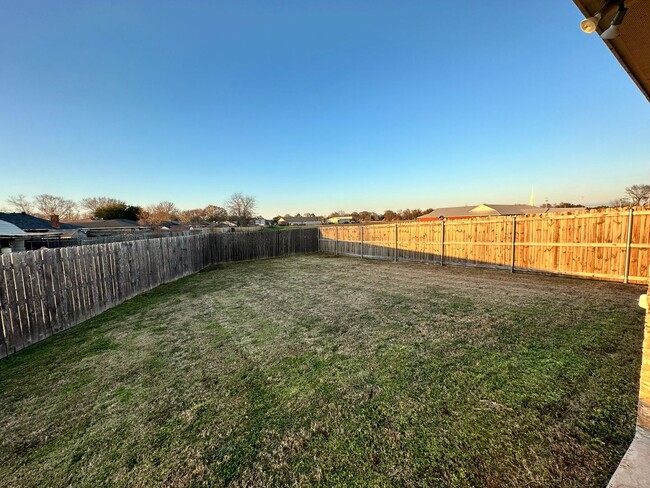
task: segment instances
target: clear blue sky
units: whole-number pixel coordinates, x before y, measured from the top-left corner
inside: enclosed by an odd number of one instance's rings
[[[233,191],[257,195],[260,213],[268,217],[281,213],[375,210],[472,204],[527,202],[532,185],[539,205],[545,200],[597,203],[622,195],[626,185],[650,182],[650,105],[598,37],[583,34],[577,26],[582,17],[571,0],[550,0],[541,11],[539,2],[513,1],[252,1],[0,1],[0,206],[9,194],[53,193],[72,199],[104,195],[141,205],[170,199],[183,208],[223,203]]]

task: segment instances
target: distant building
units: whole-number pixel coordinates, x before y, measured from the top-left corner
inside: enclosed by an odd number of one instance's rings
[[[336,217],[331,217],[327,219],[328,223],[337,224],[348,224],[353,222],[354,218],[351,216],[334,216]]]
[[[254,220],[254,225],[259,226],[269,226],[273,225],[274,221],[272,220],[267,219],[263,218],[258,218]]]
[[[551,208],[537,207],[528,205],[482,204],[477,206],[468,206],[454,207],[438,208],[427,214],[418,217],[417,221],[434,221],[442,218],[449,219],[490,216],[504,216],[551,213],[575,210],[580,210],[580,208],[566,209],[568,208]]]
[[[320,225],[322,222],[316,217],[281,217],[278,221],[278,225],[300,226],[309,225]]]

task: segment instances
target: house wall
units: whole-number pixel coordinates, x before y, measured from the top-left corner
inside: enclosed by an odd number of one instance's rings
[[[639,395],[638,418],[637,422],[638,426],[650,432],[650,309],[648,306],[648,298],[650,295],[650,286],[647,295],[640,300],[640,305],[646,307],[646,313],[644,333],[643,350],[642,362],[640,378],[640,390]]]

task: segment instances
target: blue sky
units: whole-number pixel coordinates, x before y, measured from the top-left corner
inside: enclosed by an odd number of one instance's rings
[[[541,12],[538,2],[495,1],[229,1],[0,1],[0,202],[12,194],[54,193],[72,199],[104,195],[141,205],[172,199],[181,209],[222,203],[235,191],[257,195],[260,213],[268,217],[286,213],[439,207],[462,204],[527,202],[531,186],[535,187],[536,203],[566,201],[588,204],[612,200],[633,183],[650,183],[650,105],[598,37],[583,34],[578,26],[582,16],[571,0],[551,0]]]

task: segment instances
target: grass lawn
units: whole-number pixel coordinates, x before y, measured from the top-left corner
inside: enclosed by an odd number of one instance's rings
[[[102,486],[189,485],[276,486],[316,484],[358,486],[605,486],[634,433],[644,311],[636,305],[641,287],[573,279],[508,273],[501,271],[358,260],[311,255],[221,266],[158,288],[0,362],[0,476],[3,486]]]

